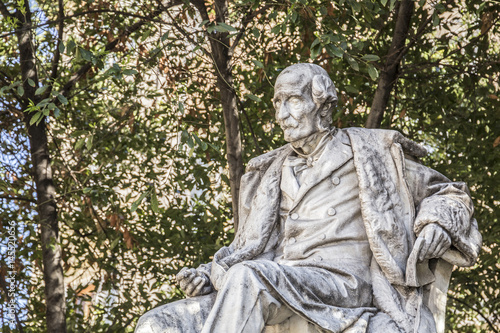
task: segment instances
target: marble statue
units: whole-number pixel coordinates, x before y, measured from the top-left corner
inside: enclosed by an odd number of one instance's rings
[[[212,262],[193,269],[184,268],[177,275],[178,282],[188,298],[153,309],[140,317],[135,333],[200,332],[271,332],[273,327],[293,318],[299,318],[316,332],[381,332],[385,333],[436,332],[436,325],[431,311],[423,299],[424,288],[436,279],[429,265],[436,258],[457,266],[470,266],[475,263],[481,242],[468,189],[464,183],[451,181],[439,173],[420,164],[417,159],[427,154],[425,149],[395,131],[354,128],[339,129],[332,127],[332,109],[337,105],[337,94],[333,83],[324,69],[314,64],[296,64],[282,71],[276,80],[274,102],[277,120],[283,131],[287,145],[251,160],[241,181],[240,208],[240,227],[232,244],[216,252]],[[293,331],[293,324],[282,331]]]

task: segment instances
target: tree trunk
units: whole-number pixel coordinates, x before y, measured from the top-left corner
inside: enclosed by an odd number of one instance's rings
[[[413,0],[402,0],[399,5],[394,33],[391,45],[388,53],[386,57],[386,61],[384,67],[381,71],[377,87],[371,107],[371,110],[366,123],[366,128],[379,128],[381,124],[383,117],[391,92],[398,77],[398,68],[403,55],[405,43],[408,36],[411,18],[413,14],[414,6]]]
[[[49,155],[45,120],[41,120],[38,125],[30,125],[32,114],[25,113],[25,122],[28,129],[30,144],[30,150],[33,166],[33,178],[36,185],[37,203],[41,233],[41,240],[43,263],[43,273],[45,285],[46,314],[47,332],[66,333],[64,277],[61,261],[61,248],[59,242],[59,234],[55,196],[55,187],[53,181]],[[38,82],[38,78],[33,47],[31,20],[31,14],[28,1],[24,1],[26,11],[24,15],[18,11],[16,15],[20,22],[17,33],[20,57],[20,62],[24,92],[22,105],[23,111],[27,108],[30,100],[36,104],[40,101],[35,93]],[[34,88],[28,83],[28,79],[36,83]]]
[[[211,48],[214,61],[215,70],[215,74],[217,78],[217,83],[220,93],[225,126],[227,154],[232,202],[233,218],[235,230],[238,229],[239,212],[238,207],[239,202],[240,182],[244,170],[243,166],[241,136],[240,135],[239,116],[237,106],[237,100],[236,92],[233,85],[233,78],[231,70],[231,56],[229,53],[230,43],[230,39],[227,32],[218,32],[209,38]],[[228,4],[226,0],[215,0],[216,21],[225,23],[228,13]],[[192,2],[197,8],[204,21],[209,19],[207,9],[203,1],[197,0]]]

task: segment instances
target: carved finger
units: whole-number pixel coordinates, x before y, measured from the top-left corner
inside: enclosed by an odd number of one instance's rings
[[[449,236],[450,235],[445,235],[444,240],[441,247],[436,255],[437,258],[442,257],[445,252],[450,248],[451,244],[451,240]]]
[[[420,249],[419,257],[419,261],[422,261],[426,259],[427,257],[428,251],[433,239],[434,233],[429,231],[429,229],[425,229],[424,231],[423,240],[424,238],[424,243],[421,250]]]
[[[195,277],[191,282],[191,283],[186,286],[185,293],[189,296],[193,296],[193,291],[195,290],[199,283],[203,281],[202,278],[198,277]]]
[[[430,244],[426,257],[426,259],[435,258],[443,246],[444,236],[442,231],[435,230],[434,235],[432,242]]]
[[[196,276],[192,274],[189,274],[181,280],[179,281],[179,285],[182,291],[183,290],[185,292],[189,285],[193,283],[193,280]]]
[[[197,296],[202,294],[202,290],[203,290],[207,283],[207,281],[205,279],[201,278],[200,283],[197,284],[193,292],[192,293],[193,296]]]
[[[185,276],[186,272],[188,269],[189,268],[185,267],[183,268],[177,273],[176,278],[177,282],[181,282],[179,281],[183,279],[187,276]]]
[[[179,282],[180,289],[184,291],[185,293],[187,288],[190,285],[191,281],[191,280],[184,279]]]

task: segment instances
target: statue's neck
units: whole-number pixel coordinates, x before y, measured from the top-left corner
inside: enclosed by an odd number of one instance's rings
[[[330,134],[329,129],[324,131],[319,131],[314,133],[309,136],[291,143],[293,147],[296,152],[302,155],[309,155],[315,151],[321,141],[326,135]]]

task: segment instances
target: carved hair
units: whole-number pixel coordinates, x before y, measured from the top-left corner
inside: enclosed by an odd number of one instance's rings
[[[337,104],[338,98],[334,84],[324,69],[318,65],[306,63],[301,63],[292,65],[283,70],[278,77],[288,73],[304,73],[310,81],[309,85],[313,100],[319,108],[319,124],[321,129],[326,129],[330,128],[332,120],[332,110]]]

